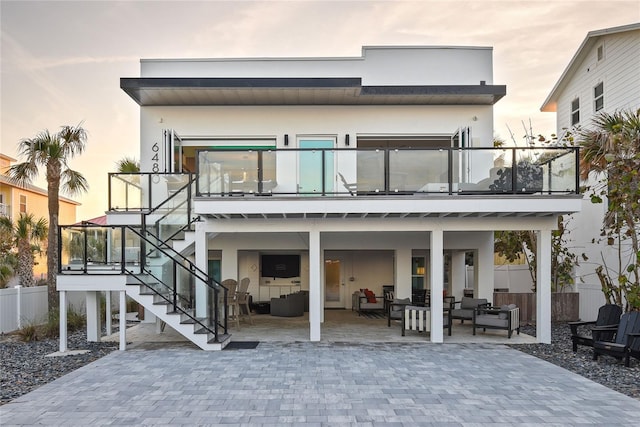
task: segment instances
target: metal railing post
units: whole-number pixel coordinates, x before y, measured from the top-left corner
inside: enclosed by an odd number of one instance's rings
[[[448,153],[448,174],[447,172],[448,177],[449,195],[452,195],[453,191],[453,148],[449,147],[447,151]]]
[[[511,193],[516,194],[517,192],[517,175],[518,169],[517,171],[516,152],[516,148],[512,148],[512,173],[511,182],[512,188]]]
[[[580,192],[580,160],[579,147],[574,147],[575,151],[575,171],[576,169],[575,176],[575,194],[579,194]]]
[[[126,253],[125,255],[126,249],[126,230],[125,226],[120,226],[121,228],[121,243],[120,241],[121,247],[121,273],[123,274],[125,273]]]

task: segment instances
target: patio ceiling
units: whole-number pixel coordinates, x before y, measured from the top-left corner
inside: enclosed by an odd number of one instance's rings
[[[493,105],[506,94],[506,86],[481,84],[475,85],[363,86],[360,78],[121,78],[121,88],[141,106],[208,105]]]
[[[322,198],[314,200],[301,200],[296,198],[276,197],[240,197],[212,199],[208,198],[196,198],[194,209],[197,214],[213,219],[222,220],[305,219],[412,219],[465,218],[545,218],[572,213],[580,210],[581,199],[580,195],[536,196],[453,196],[424,197],[420,199],[397,197],[348,197]]]

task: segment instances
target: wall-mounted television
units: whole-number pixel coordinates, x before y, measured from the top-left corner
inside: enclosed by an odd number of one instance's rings
[[[291,278],[300,276],[300,255],[296,254],[263,254],[261,257],[261,277],[280,278]]]

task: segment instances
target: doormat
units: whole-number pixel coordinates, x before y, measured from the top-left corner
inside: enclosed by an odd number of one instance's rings
[[[361,311],[360,314],[362,317],[373,318],[377,319],[380,318],[384,318],[387,316],[381,311]]]
[[[223,350],[235,350],[250,349],[254,349],[259,345],[259,341],[232,341],[226,346],[225,346]]]

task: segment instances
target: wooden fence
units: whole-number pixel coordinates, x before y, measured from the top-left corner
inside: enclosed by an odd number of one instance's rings
[[[580,319],[579,308],[579,294],[576,292],[564,292],[560,293],[551,293],[551,321],[574,321]],[[536,316],[536,293],[523,293],[495,292],[493,298],[493,302],[495,306],[499,306],[507,304],[516,304],[520,309],[520,321],[528,323],[535,322]]]

